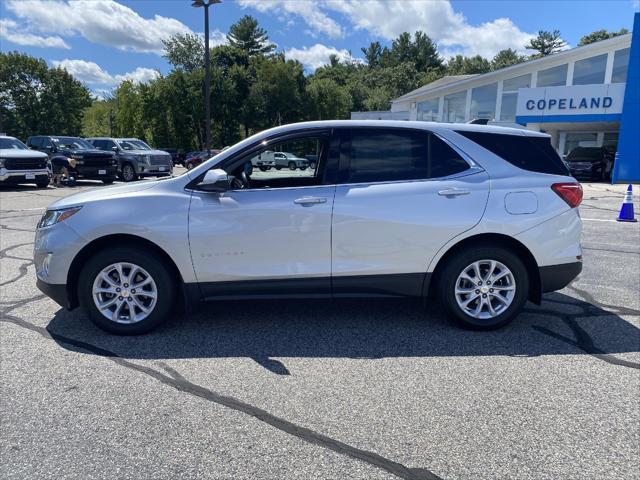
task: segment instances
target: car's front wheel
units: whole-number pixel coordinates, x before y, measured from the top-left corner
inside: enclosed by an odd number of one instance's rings
[[[294,170],[296,169],[296,163],[292,161],[291,160],[288,164],[289,169],[293,171]]]
[[[509,323],[522,309],[528,298],[529,286],[529,277],[525,266],[518,256],[509,250],[497,247],[482,246],[475,248],[469,248],[461,251],[448,261],[439,280],[439,296],[452,321],[466,328],[477,330],[489,330],[499,328]]]
[[[49,178],[44,179],[46,180],[37,180],[36,182],[36,186],[39,188],[46,188],[49,184]]]
[[[127,163],[122,166],[122,178],[125,182],[129,182],[137,180],[137,175],[134,168],[131,164]]]
[[[87,261],[80,275],[78,283],[78,298],[93,323],[102,329],[115,334],[132,335],[145,333],[154,329],[168,318],[175,302],[176,290],[174,279],[166,265],[155,256],[141,249],[132,246],[107,248],[99,252]]]

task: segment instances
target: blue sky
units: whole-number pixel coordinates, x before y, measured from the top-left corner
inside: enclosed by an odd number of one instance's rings
[[[212,8],[212,37],[214,42],[221,42],[230,25],[245,14],[254,15],[268,32],[272,41],[289,57],[300,60],[309,72],[323,64],[332,52],[344,57],[361,57],[360,48],[375,40],[387,44],[402,31],[423,30],[437,42],[444,58],[457,53],[491,56],[503,48],[514,48],[521,51],[529,38],[540,29],[559,30],[570,45],[575,46],[582,35],[601,28],[617,30],[623,27],[631,29],[634,11],[638,11],[640,0],[505,1],[497,0],[225,0]],[[125,77],[144,82],[159,72],[166,73],[170,68],[161,56],[162,39],[173,33],[203,31],[203,10],[190,7],[190,0],[0,0],[0,51],[18,50],[43,58],[50,64],[63,66],[97,93],[106,92]]]

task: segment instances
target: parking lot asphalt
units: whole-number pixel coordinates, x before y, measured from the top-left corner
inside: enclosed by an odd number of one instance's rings
[[[401,300],[362,300],[278,302],[243,301],[210,303],[195,314],[177,316],[152,334],[136,337],[113,337],[92,326],[81,311],[66,312],[37,290],[31,258],[35,226],[47,204],[65,195],[101,184],[81,181],[76,188],[0,188],[0,478],[263,479],[635,479],[640,466],[640,225],[615,222],[626,186],[586,184],[581,213],[584,220],[584,270],[577,280],[562,291],[546,295],[541,306],[530,304],[511,326],[495,332],[467,332],[448,324],[439,305]]]

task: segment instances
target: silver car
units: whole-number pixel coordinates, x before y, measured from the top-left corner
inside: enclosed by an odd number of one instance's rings
[[[570,175],[545,134],[493,126],[382,121],[328,121],[287,125],[264,131],[231,147],[179,177],[90,190],[64,198],[50,205],[39,223],[34,244],[38,287],[65,308],[83,307],[94,324],[116,334],[137,334],[149,331],[165,321],[177,306],[189,308],[204,300],[321,297],[439,297],[451,320],[470,329],[492,329],[505,325],[519,313],[527,300],[540,303],[542,294],[565,287],[582,269],[581,222],[577,208],[583,196],[581,187]],[[300,172],[253,171],[251,159],[266,150],[318,155],[317,167]],[[265,253],[264,245],[279,245]]]

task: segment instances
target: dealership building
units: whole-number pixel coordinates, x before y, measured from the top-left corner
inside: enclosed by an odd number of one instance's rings
[[[522,63],[484,74],[447,76],[408,93],[392,101],[391,110],[386,112],[352,112],[352,119],[390,119],[444,122],[465,122],[484,118],[496,124],[515,125],[548,133],[555,148],[562,156],[578,146],[603,146],[618,149],[624,106],[628,105],[624,120],[635,125],[633,156],[639,156],[637,123],[638,105],[637,100],[640,83],[636,80],[627,85],[629,76],[637,75],[639,48],[637,44],[638,27],[634,32]],[[625,99],[625,89],[632,89],[626,97],[636,97],[635,103]],[[639,21],[636,13],[636,28]]]

